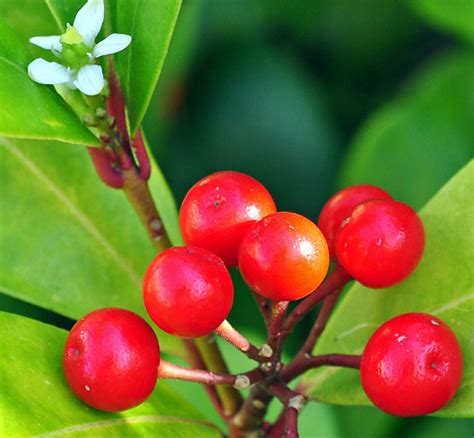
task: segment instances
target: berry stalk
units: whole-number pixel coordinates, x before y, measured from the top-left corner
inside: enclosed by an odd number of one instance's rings
[[[258,361],[263,361],[265,354],[266,349],[259,349],[251,343],[226,320],[215,330],[215,333],[232,345],[251,359]]]
[[[343,287],[348,282],[352,279],[350,276],[343,268],[336,264],[333,271],[316,290],[296,306],[296,308],[290,313],[283,326],[282,339],[285,339],[292,331],[298,322],[305,316],[314,309],[316,305],[335,292]]]
[[[229,374],[229,371],[213,335],[200,338],[196,338],[195,343],[197,348],[207,369],[212,372],[225,374]],[[227,416],[231,416],[236,413],[239,408],[243,403],[243,399],[241,395],[237,390],[230,386],[222,385],[217,384],[216,390],[222,404],[224,413]]]
[[[298,357],[282,371],[281,375],[282,381],[289,382],[306,371],[310,369],[316,368],[327,365],[358,369],[360,368],[361,355],[330,354],[314,356],[306,355]]]
[[[297,423],[299,414],[303,409],[306,402],[306,398],[298,392],[293,391],[283,384],[278,383],[270,386],[269,389],[280,401],[285,407],[283,415],[284,423],[283,436],[286,438],[295,438],[299,437]]]
[[[261,377],[261,373],[258,369],[237,375],[223,374],[215,373],[204,370],[188,368],[173,364],[167,361],[161,360],[158,370],[158,377],[161,378],[174,379],[199,383],[210,385],[216,385],[220,384],[233,386],[237,389],[244,389],[248,387]]]

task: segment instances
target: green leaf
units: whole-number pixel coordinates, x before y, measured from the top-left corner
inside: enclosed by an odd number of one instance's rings
[[[474,211],[472,207],[472,194],[474,190],[474,161],[470,161],[422,210],[421,215],[426,233],[426,247],[422,261],[412,276],[398,286],[382,290],[370,290],[358,284],[353,285],[332,316],[316,348],[315,354],[334,353],[360,354],[370,336],[383,322],[399,314],[410,312],[425,312],[438,316],[454,330],[461,344],[464,358],[464,374],[462,384],[455,398],[443,409],[434,415],[449,417],[474,417],[474,351],[472,347],[472,322],[474,318],[474,272],[472,268],[474,237],[471,226],[474,222]],[[311,388],[310,392],[320,400],[329,403],[355,405],[371,405],[360,386],[358,371],[328,367],[308,373],[303,380]]]
[[[0,135],[18,138],[30,138],[50,140],[57,140],[65,142],[94,145],[99,145],[97,138],[82,124],[78,118],[51,86],[38,84],[29,78],[26,65],[34,59],[28,53],[25,45],[21,43],[5,22],[0,20]]]
[[[459,168],[465,165],[474,154],[474,57],[472,51],[445,55],[441,56],[420,72],[404,89],[403,93],[392,102],[379,110],[369,119],[356,137],[346,157],[340,177],[340,187],[361,183],[369,183],[382,186],[396,198],[408,203],[416,208],[423,206]]]
[[[131,133],[133,137],[139,128],[151,99],[163,65],[168,49],[181,4],[181,0],[150,0],[145,2],[138,0],[117,0],[114,5],[115,9],[115,20],[112,20],[114,31],[131,35],[132,43],[126,50],[116,55],[117,68],[126,99]]]
[[[31,49],[36,48],[28,42],[29,38],[33,36],[42,36],[58,34],[57,26],[50,12],[46,6],[44,0],[22,0],[20,8],[19,3],[9,0],[0,0],[0,17],[13,29],[21,44]],[[47,52],[43,49],[39,48],[36,52],[40,57]],[[27,15],[24,11],[28,11]]]
[[[162,438],[185,437],[217,437],[222,436],[215,426],[202,420],[202,416],[164,383],[159,381],[152,396],[143,404],[133,409],[120,413],[106,413],[90,408],[75,397],[68,387],[63,376],[62,363],[62,354],[67,332],[63,330],[26,318],[6,313],[0,312],[0,350],[2,354],[0,381],[2,392],[0,403],[2,418],[0,425],[0,435],[6,437],[39,435],[49,437],[61,435],[98,437],[119,436],[158,436]]]
[[[440,29],[459,36],[465,39],[470,43],[474,43],[474,2],[470,0],[409,0],[409,3],[416,12],[427,21]]]
[[[62,0],[44,0],[44,7],[49,9],[50,14],[51,14],[55,21],[59,32],[63,33],[66,29],[66,23],[70,23],[72,25],[75,17],[77,13],[86,2],[88,0],[70,0],[66,1]]]
[[[75,319],[96,308],[114,306],[127,308],[146,316],[141,291],[142,275],[155,253],[138,218],[121,191],[108,188],[97,177],[86,149],[49,142],[12,141],[0,138],[1,188],[0,213],[2,220],[0,239],[3,261],[0,265],[0,290],[14,297],[37,305]],[[151,181],[152,192],[159,196],[165,227],[177,229],[176,207],[158,167],[154,164]],[[165,351],[177,354],[181,351],[181,340],[160,332],[160,342]]]

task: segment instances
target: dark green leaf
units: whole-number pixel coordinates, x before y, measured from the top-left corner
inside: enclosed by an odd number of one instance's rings
[[[474,242],[472,196],[474,192],[474,161],[470,161],[423,209],[420,214],[426,229],[426,247],[422,261],[412,276],[399,285],[386,290],[370,290],[357,283],[351,288],[332,316],[317,346],[315,353],[337,353],[360,354],[370,336],[378,326],[392,317],[407,312],[425,312],[438,316],[454,330],[461,344],[464,358],[464,374],[462,384],[455,398],[443,409],[434,415],[450,417],[474,417],[474,351],[472,347],[472,323],[474,319],[474,273],[472,266]],[[311,386],[311,393],[322,401],[338,404],[370,405],[360,385],[358,371],[329,367],[309,373],[304,379],[306,385]]]
[[[155,253],[137,217],[121,191],[108,188],[98,178],[85,149],[51,142],[45,143],[0,139],[1,186],[0,215],[2,219],[0,234],[3,261],[0,265],[0,290],[12,296],[75,319],[96,308],[112,306],[124,307],[145,315],[141,292],[142,275]],[[176,207],[158,167],[154,165],[150,182],[155,198],[159,200],[166,228],[177,230]],[[160,332],[160,341],[165,351],[179,353],[182,345],[178,339]],[[176,230],[172,235],[174,241],[180,238]]]
[[[405,89],[401,96],[377,112],[368,121],[356,137],[345,160],[340,179],[340,187],[361,183],[370,183],[381,186],[389,191],[395,198],[408,203],[416,208],[421,208],[459,168],[466,164],[473,155],[474,149],[474,57],[471,51],[442,56],[422,71]]]
[[[80,122],[78,118],[55,91],[50,86],[40,85],[31,80],[27,73],[27,64],[34,59],[28,53],[26,48],[17,38],[11,29],[4,22],[0,20],[0,134],[8,137],[56,140],[72,143],[95,145],[100,144],[95,136]]]
[[[164,62],[181,4],[181,0],[150,0],[146,2],[138,0],[116,0],[115,18],[113,28],[115,32],[132,35],[132,42],[130,47],[116,56],[117,67],[126,99],[131,132],[134,136],[142,121],[150,101]]]
[[[164,383],[159,382],[152,396],[143,404],[133,409],[120,413],[106,413],[90,408],[77,399],[69,389],[63,377],[62,362],[62,354],[67,332],[60,329],[19,316],[0,312],[0,350],[2,354],[0,381],[2,392],[0,407],[2,418],[0,422],[0,435],[5,437],[24,436],[36,436],[51,437],[60,435],[101,437],[118,436],[157,436],[161,438],[188,437],[219,437],[221,433],[212,425],[204,421],[198,412],[181,398]]]
[[[472,109],[469,89],[472,88],[469,73],[472,69],[471,54],[456,56],[445,56],[429,67],[413,82],[407,87],[403,96],[383,109],[381,114],[371,118],[364,128],[355,144],[352,154],[348,158],[342,176],[342,186],[367,181],[387,187],[406,201],[421,206],[472,154]],[[416,109],[410,109],[412,101],[422,101],[416,104]],[[351,430],[360,430],[359,424],[355,429],[347,429],[346,434]],[[365,419],[367,415],[358,413],[359,417]],[[395,121],[391,120],[392,113],[396,115]],[[353,413],[352,407],[346,408],[348,412]]]

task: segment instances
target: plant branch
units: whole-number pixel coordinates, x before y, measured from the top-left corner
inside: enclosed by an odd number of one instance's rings
[[[96,101],[88,103],[90,106],[99,105],[93,111],[100,123],[94,128],[98,133],[105,149],[105,144],[111,147],[118,159],[123,180],[123,190],[140,219],[154,247],[160,252],[172,245],[164,227],[153,199],[147,182],[150,171],[150,165],[147,152],[140,132],[134,142],[129,136],[126,124],[125,105],[121,89],[111,66],[109,79],[110,95],[107,101],[109,116],[105,117],[102,102]],[[208,370],[215,373],[228,374],[228,370],[216,343],[197,342],[196,345],[203,363]],[[216,391],[222,403],[222,408],[224,415],[231,415],[237,410],[242,401],[240,395],[233,387],[218,385]],[[190,351],[190,343],[184,343]]]
[[[260,432],[264,422],[264,418],[267,412],[269,403],[273,397],[269,391],[266,383],[261,381],[256,383],[251,389],[250,394],[237,413],[233,417],[230,429],[230,437],[253,436],[260,436]]]
[[[298,415],[302,410],[306,402],[306,398],[298,392],[292,390],[285,385],[280,383],[277,383],[270,385],[269,389],[281,402],[285,407],[283,417],[284,421],[283,422],[284,427],[283,436],[287,438],[296,438],[299,436],[298,432],[297,423]]]
[[[207,369],[212,372],[223,374],[230,374],[213,334],[206,337],[195,339],[196,346]],[[239,408],[243,402],[242,396],[237,390],[230,386],[222,385],[217,385],[216,388],[217,392],[222,404],[225,416],[232,416]]]
[[[184,367],[162,360],[159,365],[158,374],[158,378],[176,379],[186,381],[201,383],[207,385],[218,385],[216,384],[230,385],[239,390],[247,388],[261,378],[262,374],[259,369],[255,369],[248,372],[236,375],[214,373],[204,370]]]
[[[251,359],[258,361],[262,361],[263,358],[261,353],[262,351],[255,346],[249,342],[250,341],[239,332],[226,320],[215,330],[215,333],[221,337],[229,343],[235,347]]]
[[[188,358],[188,363],[195,368],[205,370],[206,367],[196,346],[194,341],[189,339],[183,339],[183,343],[186,349]],[[203,387],[207,394],[210,400],[220,417],[226,422],[228,421],[228,417],[224,413],[222,405],[217,394],[216,388],[213,386],[203,384]]]
[[[306,340],[301,349],[298,353],[297,356],[301,354],[311,354],[314,348],[319,337],[323,331],[342,291],[342,287],[330,295],[324,300],[323,304],[314,324]]]
[[[151,240],[157,251],[160,252],[170,247],[171,243],[166,232],[151,195],[147,182],[141,178],[134,168],[124,172],[124,181],[123,190],[129,201],[137,213]]]
[[[264,320],[265,326],[268,327],[268,321],[270,317],[271,304],[270,300],[260,295],[254,291],[252,291],[252,294],[255,300]]]
[[[288,301],[279,301],[275,302],[272,302],[269,314],[268,322],[267,326],[268,336],[267,344],[273,349],[274,353],[275,360],[279,360],[281,347],[281,342],[282,328],[289,303]]]
[[[285,322],[283,327],[282,340],[286,338],[292,331],[296,324],[318,304],[326,298],[343,287],[347,282],[351,280],[350,276],[343,268],[336,264],[336,265],[333,271],[318,288],[302,301],[296,307],[290,314]]]
[[[358,369],[360,368],[361,355],[332,354],[313,356],[307,354],[298,357],[282,371],[281,378],[284,382],[288,382],[310,369],[328,365],[335,366]]]

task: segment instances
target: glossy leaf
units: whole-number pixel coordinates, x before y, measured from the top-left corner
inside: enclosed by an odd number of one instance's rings
[[[34,49],[35,47],[28,42],[29,38],[33,36],[44,36],[58,34],[57,26],[54,19],[46,5],[44,0],[22,0],[20,8],[19,3],[9,0],[0,0],[0,16],[14,31],[22,45],[26,48]],[[38,48],[35,54],[42,55],[46,53],[43,49]],[[29,11],[26,16],[25,11]]]
[[[212,425],[204,421],[198,412],[164,383],[159,382],[152,396],[143,404],[133,409],[120,413],[106,413],[90,408],[75,397],[68,387],[63,376],[62,363],[62,354],[67,333],[63,330],[29,319],[11,314],[0,312],[0,350],[2,354],[0,381],[2,392],[0,403],[2,418],[0,425],[0,435],[5,437],[22,436],[37,436],[50,437],[59,435],[100,437],[117,436],[128,436],[193,437],[220,437],[220,432]]]
[[[416,12],[427,21],[440,29],[459,36],[474,44],[474,2],[470,0],[409,0],[409,3]]]
[[[141,293],[142,275],[155,253],[141,224],[122,192],[108,188],[97,178],[86,149],[49,142],[12,141],[0,138],[1,187],[0,213],[2,220],[0,239],[3,261],[0,265],[0,290],[14,297],[37,305],[75,319],[96,308],[111,306],[125,307],[146,316]],[[165,226],[172,230],[177,230],[177,214],[173,199],[158,168],[154,165],[150,184],[155,196],[160,202]],[[160,341],[164,350],[174,353],[181,352],[181,342],[175,338],[160,332]],[[180,239],[174,232],[173,240]]]
[[[384,322],[394,316],[408,312],[426,312],[437,316],[448,324],[457,335],[463,351],[465,371],[460,389],[449,405],[434,415],[450,417],[474,417],[474,351],[472,347],[472,322],[474,318],[474,274],[472,267],[474,243],[472,197],[474,190],[474,161],[470,161],[422,210],[421,217],[425,226],[427,243],[422,261],[412,276],[402,283],[389,289],[379,290],[370,290],[358,284],[352,286],[332,316],[317,346],[315,353],[337,353],[360,354],[371,334]],[[309,373],[304,378],[305,384],[311,388],[311,394],[324,402],[339,404],[370,405],[360,385],[358,371],[327,367]]]
[[[95,136],[87,129],[51,86],[37,84],[28,77],[27,70],[28,64],[34,59],[28,52],[26,47],[15,35],[13,31],[5,22],[0,20],[0,135],[18,138],[30,138],[50,140],[57,140],[65,142],[94,145],[100,144]]]
[[[165,59],[181,4],[181,0],[152,0],[145,2],[138,0],[117,0],[114,5],[115,11],[115,18],[112,22],[114,31],[127,34],[132,36],[132,42],[129,48],[116,56],[117,68],[126,99],[131,133],[133,137],[140,126],[150,101]]]
[[[393,101],[378,111],[366,123],[356,137],[345,159],[339,182],[341,187],[361,183],[369,183],[381,186],[389,191],[395,198],[408,203],[416,208],[421,208],[459,168],[465,165],[474,154],[474,57],[472,52],[460,52],[442,56],[423,69],[421,73],[405,87],[404,92]]]

